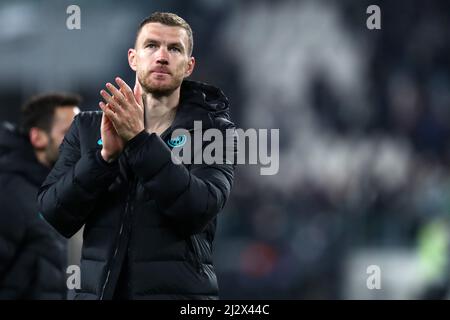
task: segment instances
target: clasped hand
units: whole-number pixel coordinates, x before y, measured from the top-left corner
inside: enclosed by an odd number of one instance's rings
[[[110,83],[105,84],[109,93],[105,90],[101,90],[100,93],[105,102],[99,102],[99,105],[103,112],[101,128],[102,146],[102,157],[107,161],[112,161],[121,153],[125,144],[144,129],[144,108],[142,100],[142,89],[137,79],[133,91],[121,78],[117,77],[115,80],[119,88]]]

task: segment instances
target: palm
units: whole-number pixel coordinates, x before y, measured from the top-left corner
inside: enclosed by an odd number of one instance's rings
[[[112,123],[108,117],[104,113],[102,117],[101,130],[101,136],[103,144],[103,147],[109,154],[114,155],[120,153],[124,147],[124,143],[121,137],[117,133]]]

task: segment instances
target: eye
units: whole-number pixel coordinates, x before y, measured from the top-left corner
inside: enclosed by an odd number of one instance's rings
[[[156,44],[152,43],[147,44],[145,47],[148,48],[156,48]]]
[[[181,53],[181,49],[178,47],[172,47],[168,50],[176,52]]]

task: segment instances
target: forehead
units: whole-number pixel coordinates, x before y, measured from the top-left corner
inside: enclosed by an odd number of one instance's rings
[[[170,26],[164,25],[160,23],[151,22],[143,26],[139,34],[136,42],[137,46],[141,45],[147,40],[154,40],[162,42],[166,42],[170,43],[179,42],[183,43],[186,48],[188,45],[188,37],[187,32],[184,28],[176,26]]]

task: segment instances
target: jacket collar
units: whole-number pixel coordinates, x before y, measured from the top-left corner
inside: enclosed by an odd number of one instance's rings
[[[229,111],[229,103],[227,98],[219,88],[200,82],[188,80],[184,80],[181,86],[180,101],[175,118],[171,126],[170,131],[180,128],[191,130],[194,128],[194,121],[201,121],[203,130],[214,126],[214,119],[218,117],[223,117],[230,120]]]

